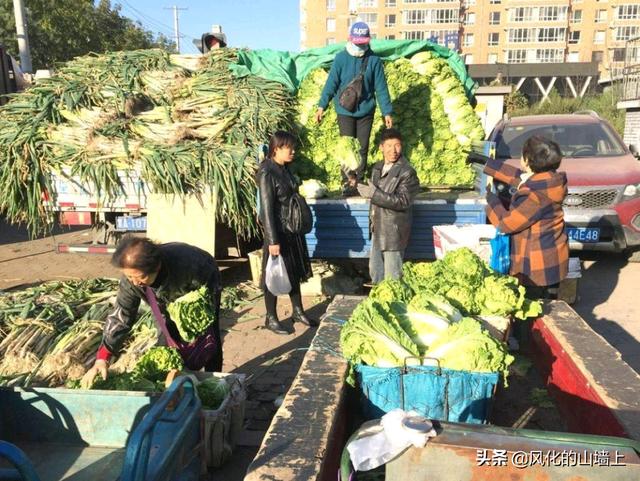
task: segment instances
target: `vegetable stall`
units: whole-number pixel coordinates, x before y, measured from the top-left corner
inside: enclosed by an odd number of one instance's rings
[[[343,46],[335,45],[298,53],[225,49],[200,57],[177,56],[156,50],[112,53],[78,58],[60,67],[54,78],[44,79],[0,108],[0,211],[10,222],[26,224],[34,234],[47,231],[57,214],[67,224],[110,222],[119,230],[146,230],[149,199],[155,195],[201,196],[210,194],[215,200],[214,219],[244,237],[257,234],[254,173],[261,146],[277,128],[291,130],[300,135],[300,155],[293,168],[301,180],[315,180],[334,192],[342,170],[353,160],[357,146],[339,137],[333,107],[329,108],[321,125],[315,125],[312,114],[333,57]],[[413,250],[407,254],[414,258],[432,257],[431,224],[484,222],[482,200],[474,189],[475,173],[465,161],[469,151],[477,148],[485,134],[472,107],[473,85],[458,54],[430,42],[377,40],[371,46],[384,59],[394,108],[395,123],[406,138],[405,151],[428,192],[416,202]],[[366,202],[361,199],[329,199],[312,200],[316,223],[308,241],[313,258],[367,256]],[[374,122],[371,162],[376,158],[376,139],[383,126],[378,116]]]

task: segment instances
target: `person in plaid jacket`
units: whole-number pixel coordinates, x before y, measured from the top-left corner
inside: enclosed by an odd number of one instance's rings
[[[489,221],[502,233],[511,235],[511,259],[510,274],[518,278],[521,283],[527,287],[529,295],[537,297],[549,297],[548,288],[554,287],[567,276],[568,268],[569,249],[562,206],[563,201],[567,194],[567,181],[565,173],[557,171],[561,161],[562,155],[558,144],[539,136],[533,136],[526,141],[523,147],[520,170],[497,159],[488,160],[484,170],[486,174],[517,189],[510,202],[510,206],[505,207],[499,197],[488,189],[486,211]]]

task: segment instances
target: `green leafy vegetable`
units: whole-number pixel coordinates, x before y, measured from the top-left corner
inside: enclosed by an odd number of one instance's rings
[[[223,379],[213,377],[205,380],[197,384],[197,392],[202,404],[203,408],[213,410],[215,410],[219,408],[230,391],[229,387]]]
[[[185,367],[181,356],[176,349],[162,346],[158,346],[150,349],[140,358],[133,372],[143,378],[149,379],[154,382],[159,381],[164,381],[168,372],[174,369],[181,370]]]
[[[426,352],[425,356],[439,360],[441,367],[450,369],[474,372],[502,372],[506,383],[508,372],[508,367],[515,359],[507,351],[505,345],[495,339],[485,330],[481,326],[479,322],[471,318],[465,318],[458,322],[450,324],[446,332],[437,338]]]
[[[373,287],[369,295],[370,298],[381,302],[388,303],[394,301],[409,302],[413,296],[413,292],[410,287],[400,280],[390,279],[385,279]]]
[[[172,320],[176,325],[183,340],[190,342],[194,340],[204,332],[212,323],[217,321],[215,318],[215,312],[213,308],[210,295],[207,287],[204,286],[199,289],[188,293],[179,298],[167,306],[167,310]]]

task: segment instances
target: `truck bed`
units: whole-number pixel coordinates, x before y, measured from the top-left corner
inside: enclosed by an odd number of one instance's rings
[[[24,451],[43,481],[116,481],[121,474],[125,452],[125,448],[73,446],[63,444],[41,443],[15,443],[18,447]],[[11,464],[0,459],[0,468],[10,468]]]

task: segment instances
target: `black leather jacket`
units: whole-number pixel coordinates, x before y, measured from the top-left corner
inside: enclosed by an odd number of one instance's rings
[[[167,327],[172,336],[176,339],[180,338],[175,325],[170,319],[166,311],[166,305],[181,296],[203,286],[207,285],[212,296],[217,294],[221,287],[219,270],[215,259],[202,249],[183,243],[168,243],[160,246],[162,257],[162,265],[157,278],[152,287],[158,301],[159,307],[163,312],[167,321]],[[114,310],[107,318],[104,329],[102,344],[111,353],[118,353],[137,318],[138,311],[141,300],[146,300],[143,289],[135,286],[124,276],[120,280],[118,293]]]
[[[259,216],[263,229],[265,242],[270,245],[280,244],[283,232],[281,218],[283,206],[287,205],[292,196],[298,189],[297,183],[294,177],[286,166],[282,166],[270,159],[265,159],[261,164],[256,175],[260,196],[260,209]]]
[[[375,164],[372,171],[371,182],[377,187],[370,204],[371,235],[377,240],[378,245],[381,250],[390,250],[394,251],[406,249],[410,236],[412,220],[412,205],[419,190],[419,182],[416,172],[403,155],[395,163],[383,177],[382,172],[384,160]]]

